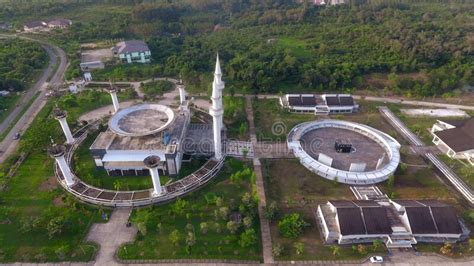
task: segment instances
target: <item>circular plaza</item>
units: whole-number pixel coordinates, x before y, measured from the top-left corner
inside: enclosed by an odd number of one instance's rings
[[[116,133],[123,136],[132,136],[136,137],[149,135],[157,133],[169,127],[173,123],[175,116],[174,110],[166,106],[158,104],[140,104],[119,110],[109,121],[109,128]]]
[[[288,147],[306,168],[319,175],[330,180],[335,180],[342,183],[358,185],[372,184],[384,181],[395,172],[400,160],[400,144],[393,138],[387,134],[365,125],[357,123],[338,120],[319,120],[300,124],[293,128],[289,134],[288,139]]]

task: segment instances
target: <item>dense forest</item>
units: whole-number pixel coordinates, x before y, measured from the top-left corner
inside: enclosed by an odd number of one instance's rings
[[[9,40],[0,39],[0,90],[18,91],[23,89],[26,82],[29,82],[35,70],[41,69],[47,60],[47,55],[46,53],[39,44],[18,39],[7,39]]]
[[[114,79],[137,78],[156,74],[181,76],[190,84],[203,90],[207,88],[216,51],[220,53],[224,66],[226,82],[232,90],[251,92],[316,91],[349,91],[357,89],[382,89],[399,94],[421,96],[440,95],[469,90],[474,84],[474,5],[473,1],[352,0],[346,5],[331,7],[314,6],[307,1],[269,0],[182,0],[178,1],[156,0],[74,0],[40,1],[17,4],[9,0],[0,10],[3,20],[10,18],[19,23],[27,19],[61,16],[73,19],[74,23],[69,31],[56,35],[59,40],[79,43],[118,39],[141,38],[146,40],[152,50],[153,62],[152,67],[118,67],[110,72]],[[81,74],[77,71],[69,71],[70,77]]]

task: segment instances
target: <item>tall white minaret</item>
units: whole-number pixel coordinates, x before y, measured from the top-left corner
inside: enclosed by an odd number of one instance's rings
[[[212,101],[212,105],[209,112],[213,119],[213,132],[214,142],[215,158],[219,160],[222,158],[221,136],[221,132],[223,127],[223,111],[222,96],[222,92],[225,86],[222,80],[222,73],[220,65],[218,53],[217,55],[216,64],[215,68],[214,79],[212,86],[213,90],[211,99]]]

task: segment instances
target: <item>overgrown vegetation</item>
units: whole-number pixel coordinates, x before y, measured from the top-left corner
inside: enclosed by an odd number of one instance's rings
[[[48,58],[47,54],[43,49],[40,44],[24,40],[16,38],[18,39],[0,39],[0,90],[20,91],[25,88],[26,83],[30,81],[36,71],[44,66]],[[3,109],[5,108],[0,100],[0,108]]]
[[[318,91],[349,91],[355,89],[382,89],[407,96],[450,95],[463,91],[473,84],[473,57],[469,55],[473,49],[471,29],[473,18],[468,11],[473,9],[472,3],[464,1],[451,1],[448,9],[444,3],[432,0],[416,1],[378,0],[374,1],[352,0],[350,4],[333,7],[312,6],[309,2],[275,0],[271,1],[213,0],[157,1],[86,1],[59,0],[51,2],[18,3],[11,1],[0,9],[0,13],[15,21],[18,28],[24,20],[58,16],[71,18],[75,21],[70,30],[57,34],[55,38],[72,42],[85,42],[109,40],[124,38],[144,38],[152,49],[153,63],[150,67],[134,69],[133,76],[122,70],[114,70],[113,77],[120,79],[157,74],[181,76],[190,84],[189,89],[207,90],[215,52],[219,51],[224,63],[225,77],[228,84],[245,92],[273,92],[293,90]]]
[[[135,211],[132,216],[132,220],[138,228],[140,233],[135,242],[120,248],[118,254],[121,259],[185,259],[189,258],[202,259],[218,259],[261,260],[260,232],[257,211],[257,198],[252,185],[255,181],[255,175],[243,162],[233,159],[228,159],[223,169],[216,179],[204,188],[172,203],[162,206],[156,206]],[[236,176],[231,180],[230,175]]]

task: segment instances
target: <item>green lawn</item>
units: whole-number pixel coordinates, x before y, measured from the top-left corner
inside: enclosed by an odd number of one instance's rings
[[[215,259],[261,260],[261,249],[259,224],[256,207],[250,210],[254,214],[245,214],[246,212],[239,211],[239,207],[243,193],[252,191],[252,184],[256,181],[247,175],[240,183],[234,183],[228,178],[232,174],[245,168],[245,164],[234,159],[228,159],[221,173],[206,187],[183,198],[186,203],[185,207],[180,210],[175,209],[175,203],[162,206],[156,206],[133,212],[132,221],[136,220],[138,216],[148,216],[146,224],[147,232],[145,236],[140,234],[132,244],[128,244],[120,249],[118,254],[121,259]],[[215,215],[221,207],[217,207],[218,203],[211,201],[216,196],[223,198],[222,207],[228,207],[233,212],[238,211],[244,216],[253,216],[253,223],[252,227],[256,233],[257,241],[252,245],[245,247],[239,245],[239,236],[243,229],[239,229],[237,234],[230,233],[226,227],[227,219]],[[185,242],[187,231],[195,232],[196,243],[190,248],[188,254]],[[175,247],[170,241],[170,233],[175,229],[179,231],[180,239]],[[208,225],[207,234],[201,231],[199,225],[204,222]]]
[[[231,139],[236,139],[244,141],[249,140],[248,123],[246,115],[245,106],[245,101],[243,97],[224,96],[224,122],[226,126],[227,133],[227,137]]]
[[[276,41],[277,45],[282,48],[285,49],[289,49],[294,56],[302,58],[306,58],[310,56],[311,56],[311,50],[308,49],[308,44],[306,40],[301,40],[293,38],[283,37],[276,39]]]
[[[317,118],[313,113],[301,114],[292,113],[282,108],[277,99],[253,99],[253,104],[255,121],[257,138],[260,140],[265,140],[282,141],[286,140],[286,136],[293,127],[298,124],[307,121],[315,120]]]
[[[141,85],[141,90],[144,92],[145,96],[151,98],[149,99],[153,99],[159,96],[163,95],[163,93],[173,90],[174,86],[173,82],[162,80],[157,80],[159,81],[154,81],[147,83],[142,86]]]
[[[50,115],[56,102],[69,113],[68,118],[78,117],[83,113],[110,103],[110,98],[106,93],[87,91],[73,96],[68,94],[59,99],[52,98],[39,113],[29,128],[23,135],[19,145],[28,155],[14,176],[6,181],[6,175],[12,164],[13,160],[7,160],[0,168],[0,184],[7,184],[6,189],[0,193],[0,262],[27,261],[31,262],[82,261],[89,261],[93,259],[97,250],[95,244],[83,242],[90,225],[94,222],[101,221],[100,215],[103,211],[78,202],[62,190],[57,183],[53,170],[53,160],[47,155],[46,148],[50,143],[50,137],[57,141],[63,138],[59,125]],[[130,96],[126,92],[119,97],[126,98]],[[48,233],[52,233],[51,238]]]
[[[95,164],[89,149],[99,132],[93,134],[90,134],[87,138],[76,151],[73,158],[75,174],[85,182],[91,185],[102,188],[114,190],[118,189],[121,190],[137,190],[148,189],[153,187],[152,181],[150,176],[109,176],[104,169],[98,169]],[[176,180],[186,176],[197,170],[204,164],[205,160],[201,159],[194,159],[190,162],[183,162],[179,177],[173,178],[166,176],[160,176],[160,180],[163,185],[170,181]]]
[[[275,259],[284,261],[293,260],[345,260],[360,259],[368,255],[353,251],[351,246],[341,246],[339,255],[335,256],[332,253],[331,247],[323,242],[315,217],[315,212],[318,204],[323,204],[332,199],[355,199],[348,186],[330,181],[316,175],[305,168],[296,160],[264,160],[263,163],[266,195],[268,203],[275,201],[279,207],[280,211],[280,217],[286,214],[295,213],[299,213],[308,224],[301,236],[295,239],[285,238],[279,233],[278,226],[278,221],[271,222],[271,230],[273,245],[280,245],[284,248],[282,254]],[[294,242],[300,242],[304,244],[305,253],[297,255],[293,246]],[[367,250],[371,251],[372,247],[366,246]],[[381,248],[377,253],[384,252]]]
[[[333,198],[342,199],[352,199],[353,196],[348,186],[331,181],[321,177],[308,170],[299,163],[298,159],[272,160],[268,159],[263,161],[263,165],[266,188],[266,195],[271,199],[287,206],[299,205],[303,202],[315,206],[320,202]]]
[[[0,194],[0,261],[4,262],[23,261],[33,261],[37,262],[50,261],[91,261],[97,249],[94,244],[84,243],[83,239],[91,223],[100,220],[100,211],[96,209],[78,203],[60,189],[54,176],[53,167],[53,160],[47,155],[45,150],[40,150],[30,153],[11,180],[1,180],[8,184],[6,190]],[[31,127],[39,127],[42,123],[43,119],[47,119],[51,107],[48,103],[46,108],[41,110]],[[47,234],[52,231],[55,223],[61,231],[51,237]],[[8,170],[9,165],[2,165],[3,171]],[[56,223],[51,222],[58,217],[63,219]],[[7,178],[1,174],[0,179]]]

